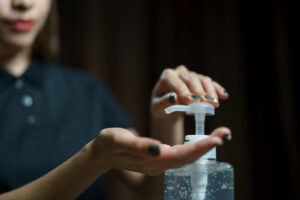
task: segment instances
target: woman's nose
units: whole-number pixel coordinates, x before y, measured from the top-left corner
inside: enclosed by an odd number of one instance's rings
[[[35,0],[12,0],[11,3],[12,7],[17,10],[22,11],[28,10],[33,6],[34,2],[33,1]]]

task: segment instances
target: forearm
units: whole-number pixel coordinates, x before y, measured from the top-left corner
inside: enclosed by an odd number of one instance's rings
[[[90,185],[102,174],[108,170],[104,166],[100,166],[89,150],[89,144],[62,164],[45,175],[36,180],[10,192],[0,195],[0,198],[4,200],[25,199],[23,200],[48,199],[74,199],[78,196]]]
[[[170,115],[166,117],[161,117],[157,116],[154,112],[151,115],[151,137],[160,140],[162,143],[172,145],[178,144],[182,144],[182,143],[184,139],[184,118],[182,114],[178,114]]]

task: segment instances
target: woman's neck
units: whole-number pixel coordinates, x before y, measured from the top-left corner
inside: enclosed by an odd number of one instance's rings
[[[25,48],[14,51],[7,59],[5,59],[4,63],[2,63],[5,70],[11,74],[17,77],[19,77],[26,71],[30,64],[31,56],[31,48],[27,47],[29,48]]]

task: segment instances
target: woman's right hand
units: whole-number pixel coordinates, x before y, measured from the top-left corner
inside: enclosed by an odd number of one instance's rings
[[[231,140],[231,133],[229,129],[222,126],[221,128],[215,129],[208,138],[193,144],[178,145],[172,146],[162,144],[157,140],[149,138],[135,136],[133,133],[126,129],[118,128],[110,128],[102,130],[94,140],[90,142],[87,146],[96,162],[101,168],[105,167],[106,170],[115,169],[120,169],[138,172],[148,175],[157,175],[162,173],[166,170],[172,168],[177,168],[193,162],[208,151],[215,146],[223,144],[224,138]]]

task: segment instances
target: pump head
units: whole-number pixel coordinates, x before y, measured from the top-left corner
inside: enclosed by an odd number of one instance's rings
[[[196,135],[204,135],[204,131],[205,117],[207,115],[214,115],[214,108],[211,104],[204,102],[197,102],[187,105],[174,105],[169,107],[165,109],[166,114],[170,114],[170,113],[178,111],[185,112],[189,115],[194,115],[195,117],[195,123],[196,131]]]
[[[210,104],[205,102],[196,102],[188,105],[174,105],[169,107],[165,109],[166,114],[170,114],[170,113],[178,111],[185,112],[189,115],[201,114],[206,115],[214,115],[215,113],[214,107]]]

